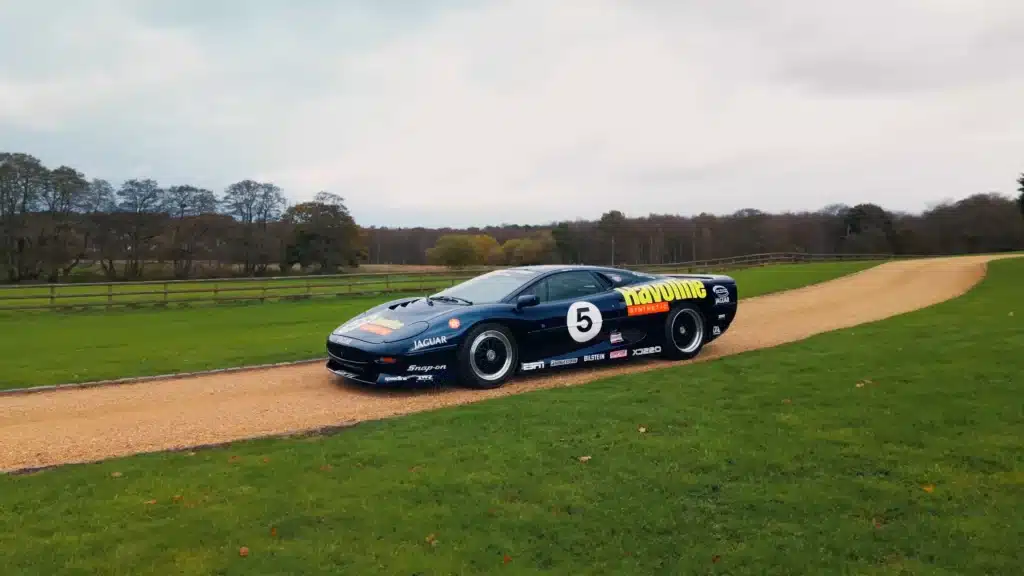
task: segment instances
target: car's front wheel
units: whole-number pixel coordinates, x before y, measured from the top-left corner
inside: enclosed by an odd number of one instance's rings
[[[501,387],[515,371],[518,354],[514,338],[508,328],[499,324],[483,324],[472,329],[463,341],[458,351],[459,376],[462,383],[470,387],[486,389]]]
[[[674,360],[683,360],[695,357],[700,351],[705,343],[706,325],[703,313],[696,306],[685,304],[672,310],[667,316],[665,322],[665,343],[662,354],[666,358]]]

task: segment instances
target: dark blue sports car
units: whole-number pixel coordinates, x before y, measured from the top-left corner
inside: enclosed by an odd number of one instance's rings
[[[626,361],[631,358],[654,355],[677,360],[695,357],[704,345],[726,332],[737,312],[737,289],[735,279],[721,275],[651,274],[600,266],[547,265],[510,268],[488,272],[427,297],[406,297],[373,307],[336,329],[327,339],[328,370],[344,378],[371,385],[423,382],[440,383],[451,381],[478,388],[498,388],[517,372],[538,371],[564,367]]]

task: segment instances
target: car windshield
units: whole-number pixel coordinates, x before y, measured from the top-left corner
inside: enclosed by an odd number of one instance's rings
[[[491,271],[434,294],[433,296],[448,296],[466,300],[475,304],[498,302],[535,277],[536,273],[530,270],[516,269]]]

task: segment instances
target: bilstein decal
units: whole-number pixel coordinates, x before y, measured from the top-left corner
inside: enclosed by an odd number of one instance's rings
[[[627,307],[628,316],[633,316],[667,312],[669,308],[669,303],[677,300],[702,299],[706,297],[707,291],[702,281],[692,280],[670,278],[640,285],[615,288],[623,297]]]

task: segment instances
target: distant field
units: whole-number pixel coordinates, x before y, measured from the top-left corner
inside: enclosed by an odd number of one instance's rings
[[[1024,280],[1024,260],[992,262],[989,277],[963,297],[892,319],[820,335],[798,343],[702,363],[616,377],[577,387],[557,388],[360,425],[335,436],[241,442],[220,449],[153,454],[0,479],[0,563],[14,575],[119,572],[135,574],[537,574],[924,574],[947,575],[1019,574],[1024,560],[1024,413],[1021,408],[1024,338],[1019,293]],[[745,277],[748,295],[763,285]]]
[[[0,389],[172,373],[322,357],[327,334],[349,318],[394,296],[376,297],[349,297],[247,305],[239,304],[208,307],[75,312],[66,314],[51,312],[0,312]],[[739,285],[741,299],[824,281],[879,264],[875,262],[834,262],[826,263],[781,265],[733,271]]]

